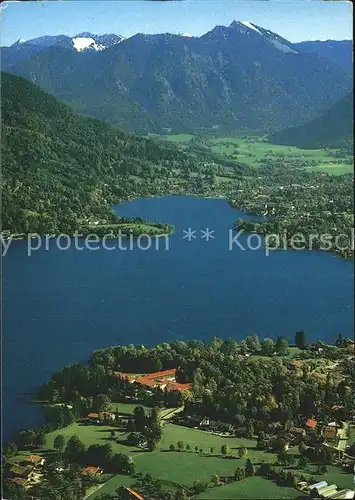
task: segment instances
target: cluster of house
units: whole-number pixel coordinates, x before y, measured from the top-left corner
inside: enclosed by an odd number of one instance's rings
[[[27,489],[41,482],[43,475],[41,469],[45,463],[45,459],[39,455],[30,455],[24,459],[21,463],[13,465],[10,470],[10,477],[12,482],[26,490]],[[120,489],[121,498],[127,500],[145,500],[142,496],[129,487],[123,486]],[[95,466],[88,466],[81,469],[80,474],[83,478],[94,478],[102,474],[103,470],[99,467]],[[62,472],[64,468],[57,468],[57,472]]]
[[[291,427],[288,431],[288,436],[291,440],[298,437],[305,437],[307,429],[315,430],[319,423],[316,419],[310,418],[305,423],[305,428],[301,427]],[[326,424],[323,428],[322,433],[325,440],[329,441],[333,441],[338,437],[341,426],[337,421],[333,421]],[[336,409],[337,407],[341,408],[340,406],[334,405],[331,409]]]
[[[39,455],[30,455],[21,462],[12,466],[10,470],[10,478],[13,483],[26,489],[39,483],[42,477],[41,470],[45,462],[45,459]]]
[[[103,411],[105,412],[100,412],[98,413],[92,412],[87,415],[87,420],[91,423],[105,423],[105,422],[109,423],[115,421],[116,417],[116,413],[109,411]]]
[[[311,496],[315,496],[317,498],[336,500],[349,500],[354,499],[354,490],[346,489],[338,489],[337,485],[333,484],[329,485],[326,481],[321,481],[314,484],[310,485],[306,487],[307,491]]]
[[[146,387],[155,388],[160,388],[169,392],[178,390],[179,391],[183,391],[191,389],[192,385],[191,383],[180,383],[176,381],[176,369],[170,369],[138,376],[133,374],[120,372],[114,372],[117,376],[128,379],[130,383],[136,383],[142,385]]]

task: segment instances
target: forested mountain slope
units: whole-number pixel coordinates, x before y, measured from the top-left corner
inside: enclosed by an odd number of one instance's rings
[[[2,176],[3,228],[23,232],[73,232],[81,221],[103,219],[108,222],[116,219],[111,209],[111,204],[133,196],[144,196],[168,189],[164,183],[169,177],[173,168],[185,169],[196,168],[197,158],[179,150],[171,144],[157,143],[152,140],[121,132],[118,128],[94,119],[80,116],[33,84],[20,77],[2,73]]]
[[[296,146],[303,148],[316,148],[329,146],[332,147],[342,147],[349,148],[353,146],[353,93],[351,92],[339,101],[319,117],[299,127],[285,129],[270,136],[270,141],[276,144],[284,144]]]

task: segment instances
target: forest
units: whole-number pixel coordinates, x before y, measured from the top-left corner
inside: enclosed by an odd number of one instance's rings
[[[348,417],[352,408],[351,379],[352,363],[346,359],[352,348],[342,341],[333,346],[323,346],[323,356],[331,360],[339,360],[334,375],[330,371],[325,379],[312,376],[312,361],[304,361],[299,376],[295,377],[288,354],[288,341],[283,338],[261,340],[254,334],[239,343],[233,339],[225,340],[216,338],[209,342],[179,340],[148,348],[141,346],[120,346],[94,351],[89,360],[89,365],[76,364],[52,375],[50,381],[42,386],[38,395],[39,399],[55,402],[59,401],[73,404],[73,410],[79,416],[93,409],[98,410],[95,400],[102,394],[107,396],[110,401],[124,401],[127,395],[139,401],[147,402],[144,386],[129,383],[126,378],[117,376],[117,371],[125,373],[147,373],[176,367],[178,382],[193,382],[191,391],[182,392],[174,391],[168,392],[158,388],[152,388],[151,405],[176,406],[192,404],[193,411],[216,420],[242,426],[247,421],[254,420],[260,431],[276,424],[291,421],[295,424],[312,415],[316,418],[321,415],[328,415],[332,405],[342,405]],[[297,333],[296,338],[301,350],[298,357],[302,359],[313,358],[316,348],[304,340],[305,333]]]

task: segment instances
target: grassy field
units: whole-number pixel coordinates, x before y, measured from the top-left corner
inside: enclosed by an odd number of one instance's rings
[[[309,465],[307,468],[307,473],[313,474],[317,482],[324,480],[328,482],[328,484],[337,484],[338,488],[343,489],[347,488],[350,489],[354,489],[353,475],[351,474],[342,472],[342,470],[334,466],[327,466],[327,472],[324,474],[315,474],[317,467],[314,465]]]
[[[75,423],[68,427],[57,430],[47,435],[47,440],[45,449],[31,451],[46,456],[54,453],[53,446],[54,437],[61,433],[67,439],[74,435],[78,436],[85,445],[111,443],[114,453],[124,453],[132,457],[136,465],[137,472],[147,473],[169,485],[190,485],[195,481],[209,483],[214,474],[218,474],[221,478],[233,475],[236,467],[243,467],[248,457],[256,467],[262,462],[276,464],[276,454],[256,449],[256,440],[236,437],[224,437],[199,430],[180,426],[169,423],[163,423],[163,439],[155,451],[149,452],[133,446],[126,446],[125,441],[127,434],[112,426],[106,425],[82,425]],[[230,498],[245,499],[263,498],[268,499],[294,498],[300,494],[292,488],[279,487],[274,483],[259,477],[255,477],[209,490],[197,498],[204,499],[226,499]],[[322,475],[316,474],[316,466],[311,464],[304,472],[307,476],[312,475],[318,480],[327,480],[329,484],[334,482],[340,488],[353,488],[352,474],[344,474],[338,467],[328,466],[326,474]],[[122,485],[131,485],[135,482],[134,478],[118,475],[108,480],[105,484],[90,494],[90,499],[94,499],[104,493],[113,493]],[[118,404],[120,414],[131,415],[136,405],[135,404]],[[170,451],[168,447],[172,444],[177,447],[177,441],[183,441],[185,450],[187,445],[191,446],[189,451]],[[228,443],[232,459],[221,456],[221,446]],[[30,452],[20,452],[17,456],[12,458],[10,462],[21,462]],[[242,459],[238,458],[238,450],[241,446],[247,448],[247,457]],[[111,429],[115,429],[118,442],[109,440]],[[202,453],[194,451],[196,446]],[[297,454],[296,448],[291,451]],[[293,472],[300,473],[299,469]]]
[[[133,415],[134,411],[134,409],[139,405],[136,403],[111,403],[111,411],[115,411],[117,407],[120,415]],[[141,405],[144,408],[146,412],[148,412],[152,409],[145,406]]]
[[[353,165],[343,164],[323,164],[307,168],[308,170],[318,172],[323,172],[334,175],[341,175],[353,172]]]
[[[233,155],[234,159],[253,167],[259,166],[262,160],[278,160],[283,159],[285,163],[292,164],[292,161],[300,161],[304,162],[315,161],[319,164],[312,166],[305,166],[304,168],[317,172],[325,172],[334,175],[341,175],[353,172],[353,165],[345,163],[334,164],[335,160],[327,153],[326,149],[301,149],[294,146],[280,145],[276,145],[264,142],[258,137],[252,138],[224,137],[219,138],[205,138],[210,148],[217,153],[227,155]],[[169,134],[171,135],[159,136],[176,143],[186,143],[196,136],[189,134]],[[348,155],[344,160],[351,158]]]
[[[166,452],[141,453],[135,460],[137,470],[149,474],[166,482],[188,485],[198,480],[202,482],[209,482],[214,474],[221,476],[233,475],[236,467],[245,463],[242,459],[229,459],[216,456],[203,455],[193,452],[166,451]]]
[[[272,481],[259,477],[254,477],[226,485],[213,488],[197,496],[196,499],[212,499],[216,500],[247,499],[255,500],[256,499],[270,500],[277,499],[292,499],[300,496],[300,492],[295,489],[288,487],[279,487]]]
[[[283,159],[289,163],[293,160],[312,161],[319,162],[318,166],[306,167],[315,171],[322,171],[337,175],[348,173],[353,171],[353,166],[343,163],[337,164],[333,164],[331,158],[325,149],[302,149],[292,146],[275,145],[259,141],[250,142],[250,140],[238,138],[218,138],[210,140],[210,145],[215,152],[226,154],[236,154],[235,159],[252,166],[259,166],[261,160],[270,159]]]
[[[230,449],[232,454],[237,455],[237,452],[240,447],[244,447],[248,449],[248,457],[253,461],[260,462],[261,460],[270,461],[275,461],[276,455],[262,451],[256,449],[256,441],[251,439],[232,437],[224,437],[216,435],[196,429],[181,426],[172,424],[166,424],[164,427],[163,439],[160,445],[161,450],[168,449],[171,444],[175,444],[175,447],[178,440],[184,441],[185,447],[188,443],[193,450],[197,445],[200,450],[200,448],[206,453],[210,454],[210,449],[214,448],[213,454],[219,454],[221,449],[222,445],[227,444]]]
[[[190,140],[194,137],[194,135],[188,134],[179,134],[173,135],[175,134],[170,134],[166,136],[169,141],[176,142],[186,142]]]
[[[129,487],[137,480],[129,476],[119,475],[115,475],[110,479],[102,486],[101,486],[90,495],[86,498],[90,498],[90,500],[94,500],[100,496],[104,494],[109,494],[113,495],[117,489],[124,485]]]

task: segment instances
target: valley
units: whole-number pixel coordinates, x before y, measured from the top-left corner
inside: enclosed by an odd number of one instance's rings
[[[122,220],[112,211],[112,205],[127,200],[150,196],[163,196],[169,194],[225,197],[233,207],[259,215],[269,215],[269,220],[261,224],[246,222],[240,228],[265,234],[279,235],[287,228],[291,239],[295,233],[302,232],[308,238],[315,233],[314,244],[305,243],[305,248],[314,248],[333,251],[343,257],[352,256],[352,211],[353,201],[350,151],[346,149],[301,150],[296,148],[272,145],[257,137],[233,138],[211,138],[203,136],[176,135],[169,141],[158,136],[142,137],[123,133],[115,127],[75,114],[72,110],[24,79],[3,73],[3,134],[2,149],[5,160],[3,183],[3,199],[4,213],[2,237],[6,238],[23,233],[75,234],[88,235],[96,228],[99,236],[120,234],[120,230],[139,236],[145,232],[154,235],[169,233],[168,221],[161,221],[162,226],[149,227],[144,219]],[[331,167],[332,173],[340,168],[339,176],[322,173]],[[329,234],[329,242],[323,245],[320,234]],[[68,153],[63,153],[62,144],[67,144]],[[16,99],[23,105],[20,113]],[[28,164],[35,166],[33,171],[27,169]],[[95,136],[95,148],[90,147]],[[342,237],[341,245],[336,242]],[[80,135],[81,139],[72,141]]]

